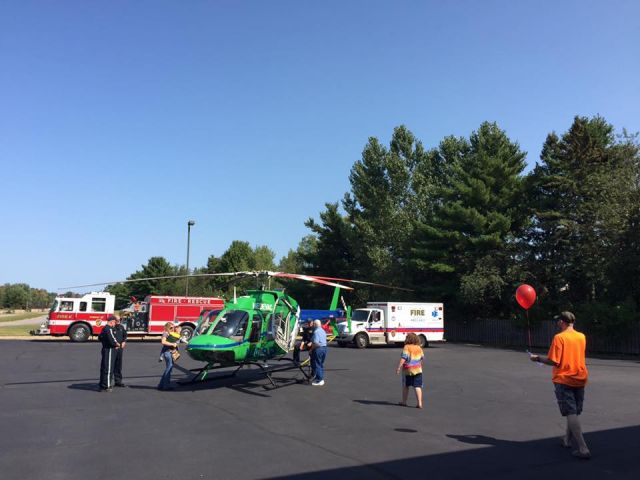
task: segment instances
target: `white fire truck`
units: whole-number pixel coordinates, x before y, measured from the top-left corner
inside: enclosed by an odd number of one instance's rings
[[[224,306],[224,302],[221,298],[198,297],[161,296],[148,296],[141,302],[135,302],[123,311],[122,320],[129,336],[162,335],[166,321],[178,323],[182,326],[181,332],[184,339],[189,339],[192,335],[200,315],[205,310],[221,310]],[[114,313],[115,296],[107,292],[93,292],[79,298],[57,297],[54,301],[46,320],[37,331],[31,331],[33,335],[69,336],[72,341],[81,342],[88,340],[92,335],[98,335],[106,324],[107,318]]]
[[[418,335],[422,347],[427,347],[430,341],[442,341],[444,336],[444,312],[442,303],[386,302],[368,302],[366,308],[356,309],[353,313],[351,319],[338,324],[339,335],[337,339],[340,346],[345,346],[352,342],[357,348],[365,348],[371,344],[382,344],[403,343],[408,333],[412,332]]]

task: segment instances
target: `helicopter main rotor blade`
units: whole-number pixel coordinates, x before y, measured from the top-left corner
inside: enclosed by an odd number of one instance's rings
[[[96,286],[120,284],[121,283],[128,283],[152,280],[170,279],[199,277],[220,276],[235,276],[239,274],[250,273],[248,272],[230,272],[228,273],[211,273],[203,274],[181,275],[176,275],[152,277],[120,280],[73,286],[61,287],[57,290],[80,288]]]
[[[300,274],[295,274],[283,272],[263,271],[242,271],[238,272],[207,273],[184,275],[177,275],[137,278],[72,286],[62,287],[57,290],[62,290],[127,283],[168,279],[210,277],[240,277],[240,279],[250,277],[259,277],[263,276],[296,279],[340,288],[346,290],[353,290],[353,288],[336,282],[345,282],[409,291],[414,290],[400,287],[376,283],[342,278]]]
[[[313,276],[316,278],[325,280],[329,280],[353,283],[367,285],[380,287],[384,288],[395,289],[406,291],[414,291],[414,290],[406,288],[376,283],[363,281],[348,279],[332,277],[318,276]]]
[[[270,272],[271,275],[275,277],[288,278],[297,279],[330,286],[336,287],[347,290],[352,290],[354,288],[343,285],[325,280],[325,279],[313,276],[306,275],[300,274],[292,274],[281,272]]]

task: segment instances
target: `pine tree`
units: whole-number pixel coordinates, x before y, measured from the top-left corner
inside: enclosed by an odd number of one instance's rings
[[[532,266],[545,286],[557,300],[578,303],[606,300],[610,296],[612,262],[622,254],[625,233],[630,231],[633,211],[638,199],[638,147],[629,137],[617,141],[612,126],[600,116],[592,118],[576,117],[570,129],[560,138],[554,132],[548,135],[541,156],[542,163],[536,166],[531,177],[531,201],[535,211],[533,227],[528,235],[532,248]]]
[[[421,275],[425,293],[452,302],[461,300],[470,305],[483,305],[486,313],[499,311],[503,307],[504,287],[509,284],[509,272],[515,261],[516,241],[527,220],[527,212],[522,208],[523,176],[525,153],[494,123],[485,122],[468,140],[450,137],[444,140],[435,154],[442,176],[435,190],[436,198],[433,216],[423,220],[415,236],[413,263]]]

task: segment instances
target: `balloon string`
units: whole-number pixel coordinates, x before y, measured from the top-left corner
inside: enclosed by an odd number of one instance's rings
[[[531,335],[529,319],[528,308],[526,311],[527,325],[528,343],[528,350],[531,350]]]

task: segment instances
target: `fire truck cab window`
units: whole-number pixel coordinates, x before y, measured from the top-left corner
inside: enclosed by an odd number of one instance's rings
[[[80,302],[79,312],[86,312],[87,310],[87,302]]]
[[[106,310],[106,299],[104,298],[92,298],[91,309],[94,312],[105,312]]]
[[[62,301],[60,305],[60,310],[58,311],[64,312],[69,311],[73,311],[73,302],[71,301]]]

